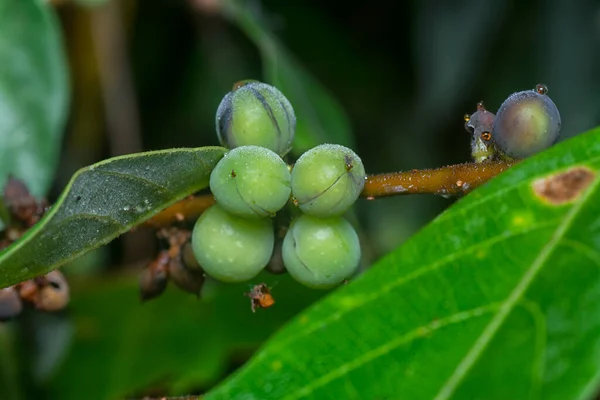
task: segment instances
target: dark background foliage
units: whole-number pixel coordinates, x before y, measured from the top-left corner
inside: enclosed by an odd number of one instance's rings
[[[463,127],[462,114],[473,112],[480,99],[494,113],[509,94],[545,83],[563,118],[562,139],[600,124],[600,5],[595,1],[438,1],[388,2],[296,0],[266,0],[249,2],[265,25],[342,106],[351,124],[356,149],[369,173],[432,167],[469,160],[469,138]],[[20,360],[0,366],[4,379],[0,380],[0,393],[11,393],[12,398],[24,398],[34,393],[52,398],[85,398],[91,387],[79,374],[95,363],[94,374],[106,391],[98,397],[131,394],[204,391],[245,361],[257,345],[294,314],[320,296],[286,282],[293,307],[273,314],[251,315],[239,288],[207,287],[206,301],[199,315],[188,310],[196,304],[188,296],[174,291],[149,306],[140,307],[131,277],[153,255],[157,245],[151,232],[132,233],[67,267],[77,302],[61,316],[30,314],[8,328],[0,327],[4,360]],[[254,43],[233,23],[219,13],[219,0],[177,0],[104,2],[82,1],[57,4],[69,61],[72,90],[71,108],[59,167],[50,197],[54,200],[77,169],[107,157],[144,150],[215,145],[214,114],[221,99],[235,81],[251,78],[264,80],[262,59]],[[365,242],[366,264],[393,249],[447,207],[452,200],[426,196],[379,199],[376,207],[359,201],[356,212]],[[229,333],[245,321],[252,321],[254,332],[248,340]],[[163,343],[177,343],[167,351],[153,351]],[[210,290],[226,299],[216,306]],[[188,327],[191,319],[204,327],[198,331]],[[145,330],[160,333],[145,342]],[[131,359],[112,356],[126,350]],[[186,345],[195,341],[205,341],[192,348]],[[181,324],[181,328],[158,329]],[[190,339],[190,330],[199,337]]]

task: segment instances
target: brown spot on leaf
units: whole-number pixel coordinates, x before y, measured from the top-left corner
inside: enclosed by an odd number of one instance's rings
[[[554,205],[561,205],[576,200],[581,193],[591,184],[597,174],[588,168],[584,167],[574,167],[565,172],[539,179],[533,182],[533,189],[536,195],[547,202]]]

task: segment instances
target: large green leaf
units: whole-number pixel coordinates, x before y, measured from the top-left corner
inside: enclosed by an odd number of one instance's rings
[[[228,0],[223,2],[225,14],[233,20],[257,46],[261,54],[264,72],[266,80],[283,92],[290,101],[295,111],[297,119],[297,126],[293,152],[298,155],[315,146],[322,143],[331,142],[348,146],[353,146],[353,137],[348,119],[340,105],[315,78],[311,76],[266,27],[265,23],[256,12],[257,3],[241,0]]]
[[[404,245],[381,260],[363,276],[305,312],[279,332],[239,373],[208,395],[205,399],[412,399],[587,399],[598,389],[600,362],[600,128],[559,145],[512,168],[457,203]],[[571,173],[549,181],[544,180],[566,171]],[[572,201],[560,202],[569,195],[573,195]]]
[[[0,288],[48,272],[85,253],[106,243],[144,221],[171,204],[207,186],[211,170],[227,150],[220,147],[206,147],[195,149],[177,149],[134,154],[109,159],[82,169],[75,174],[59,199],[44,218],[17,242],[0,253]]]
[[[105,281],[71,282],[74,291],[69,311],[75,334],[67,355],[56,371],[44,392],[49,398],[72,399],[115,399],[129,397],[142,398],[134,393],[158,388],[160,394],[180,395],[212,386],[232,365],[243,361],[274,331],[280,328],[287,320],[320,297],[324,293],[304,288],[289,277],[264,274],[255,279],[253,283],[264,282],[272,286],[276,303],[273,307],[252,313],[249,299],[242,294],[249,291],[250,284],[219,285],[209,281],[201,300],[177,290],[167,290],[164,295],[150,302],[139,304],[137,279],[109,279]]]
[[[58,159],[68,102],[68,87],[67,70],[58,23],[53,10],[46,0],[0,0],[0,75],[0,188],[4,186],[8,175],[12,174],[24,181],[33,195],[39,197],[45,195],[52,181]]]

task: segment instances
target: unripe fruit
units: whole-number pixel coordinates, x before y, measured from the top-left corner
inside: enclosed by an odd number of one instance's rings
[[[192,237],[192,247],[194,255],[206,273],[216,279],[225,282],[240,282],[248,280],[257,275],[267,264],[273,251],[274,241],[274,233],[271,219],[244,219],[228,213],[218,204],[211,207],[202,214],[194,226]]]
[[[218,204],[228,211],[238,216],[249,218],[261,218],[273,215],[285,205],[291,194],[290,173],[288,167],[279,156],[269,149],[257,146],[242,146],[229,151],[218,163],[211,173],[210,180],[210,188]]]
[[[560,131],[561,121],[559,112],[553,101],[546,95],[547,89],[544,85],[537,85],[536,89],[514,93],[502,104],[496,116],[492,136],[493,140],[500,151],[513,158],[524,158],[546,149],[556,142]]]
[[[341,283],[356,272],[360,259],[361,251],[358,237],[354,229],[348,221],[341,217],[335,217],[322,219],[303,215],[292,223],[285,237],[283,245],[283,259],[287,270],[291,276],[301,283],[309,287],[326,289]]]
[[[340,215],[347,211],[356,200],[364,187],[365,177],[365,170],[361,159],[350,149],[341,145],[325,144],[313,148],[304,153],[297,161],[292,170],[291,178],[292,194],[301,210],[307,214],[320,217]]]
[[[252,81],[245,81],[235,85],[233,90],[224,97],[218,108],[216,116],[216,128],[219,139],[223,146],[231,148],[247,145],[255,145],[265,147],[272,150],[282,156],[290,151],[295,134],[296,120],[293,108],[288,100],[279,90],[272,86],[264,83]]]

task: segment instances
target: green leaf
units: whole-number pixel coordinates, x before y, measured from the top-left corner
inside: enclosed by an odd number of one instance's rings
[[[206,147],[195,149],[176,149],[134,154],[109,159],[80,170],[75,174],[63,193],[45,217],[22,238],[0,253],[0,287],[5,287],[48,272],[89,251],[107,243],[177,201],[208,186],[210,173],[227,149],[219,147]]]
[[[231,364],[241,362],[274,331],[324,293],[300,286],[288,276],[265,274],[256,278],[255,282],[265,282],[272,287],[275,303],[271,308],[252,312],[249,299],[242,294],[252,288],[249,284],[221,285],[209,280],[200,300],[193,296],[171,288],[160,297],[144,304],[139,303],[137,280],[129,278],[72,282],[73,292],[69,315],[74,325],[75,337],[63,362],[44,391],[48,397],[66,399],[113,399],[129,397],[141,398],[133,393],[159,387],[161,394],[180,395],[211,386],[226,373]]]
[[[24,181],[32,194],[37,197],[44,197],[53,179],[58,159],[67,110],[69,93],[66,62],[58,22],[53,10],[47,1],[39,0],[0,0],[0,73],[0,188],[3,188],[10,173]]]
[[[208,395],[205,399],[388,399],[590,399],[600,384],[600,344],[600,128],[560,144],[515,166],[457,203],[404,245],[384,258],[362,276],[305,312],[284,328],[237,374]],[[571,201],[552,204],[570,194],[574,196]],[[567,170],[570,174],[546,181]]]
[[[349,121],[343,109],[339,104],[316,79],[309,74],[293,56],[279,42],[265,26],[266,25],[247,1],[239,0],[228,0],[223,2],[224,14],[234,21],[255,44],[260,51],[266,80],[283,92],[293,106],[297,119],[296,135],[292,152],[297,155],[319,144],[331,142],[353,147],[353,137]]]

